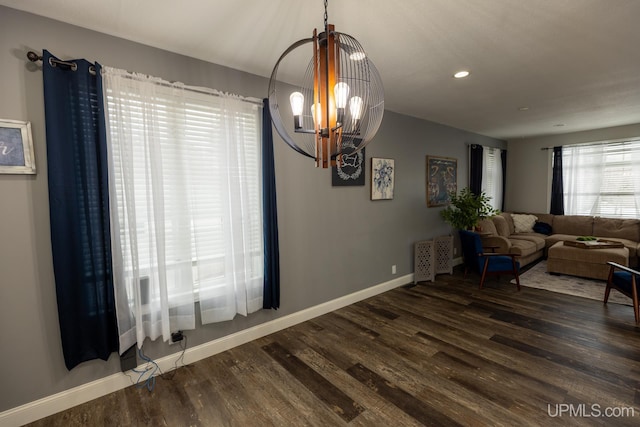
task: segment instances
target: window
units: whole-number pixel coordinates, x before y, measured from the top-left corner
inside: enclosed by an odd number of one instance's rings
[[[256,103],[202,88],[191,88],[154,78],[105,67],[104,80],[107,109],[111,215],[114,264],[114,280],[118,300],[128,304],[130,328],[136,330],[138,345],[147,337],[154,339],[161,334],[168,341],[171,331],[194,328],[194,302],[199,300],[202,324],[232,319],[237,313],[245,315],[262,308],[263,264],[260,131],[261,107]]]
[[[623,218],[640,218],[640,139],[623,142],[563,146],[562,152],[565,214],[586,215]]]
[[[498,210],[502,208],[503,190],[503,172],[501,156],[501,150],[496,148],[488,147],[483,147],[482,178],[482,190],[491,198],[490,202],[493,208]]]

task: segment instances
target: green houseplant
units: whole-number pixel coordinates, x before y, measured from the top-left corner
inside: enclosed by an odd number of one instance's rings
[[[473,230],[477,226],[479,221],[485,218],[500,214],[499,210],[494,209],[489,202],[491,198],[484,192],[475,195],[469,188],[463,188],[458,195],[454,192],[449,193],[450,199],[450,205],[441,211],[441,215],[445,221],[455,228],[461,230]]]

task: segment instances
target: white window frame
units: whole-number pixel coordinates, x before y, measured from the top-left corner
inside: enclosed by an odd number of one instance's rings
[[[640,137],[622,140],[597,142],[585,144],[566,145],[562,147],[563,165],[564,212],[568,215],[579,215],[598,216],[612,218],[640,218]]]

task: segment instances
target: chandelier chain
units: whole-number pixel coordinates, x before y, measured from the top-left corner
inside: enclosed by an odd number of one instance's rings
[[[327,10],[328,6],[328,0],[324,0],[324,24],[325,32],[326,32],[328,24],[328,14]]]

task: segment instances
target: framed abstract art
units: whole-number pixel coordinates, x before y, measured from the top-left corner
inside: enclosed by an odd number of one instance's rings
[[[393,199],[395,180],[394,175],[395,171],[393,159],[375,158],[371,158],[371,200],[386,200]]]

